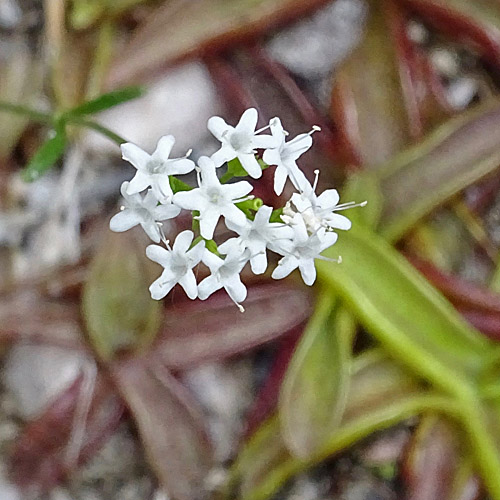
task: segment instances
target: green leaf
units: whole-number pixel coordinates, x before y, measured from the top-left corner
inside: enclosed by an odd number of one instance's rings
[[[188,191],[193,189],[193,187],[186,183],[180,180],[174,176],[170,176],[169,179],[170,185],[172,189],[173,192],[176,193],[182,191]]]
[[[380,182],[374,173],[367,171],[356,173],[350,176],[342,190],[342,199],[348,201],[354,201],[357,203],[367,201],[367,205],[349,211],[349,218],[354,225],[362,225],[372,229],[376,228],[380,219],[383,206],[383,199],[380,188]]]
[[[377,234],[354,227],[351,231],[342,234],[337,244],[324,254],[334,258],[340,254],[343,260],[340,265],[318,260],[317,267],[319,278],[350,305],[358,318],[392,355],[439,387],[461,397],[474,390],[472,386],[483,370],[492,353],[492,344],[465,322],[448,301],[393,248]]]
[[[124,88],[108,93],[102,95],[94,99],[72,109],[63,114],[64,118],[80,117],[84,115],[94,114],[126,102],[139,97],[143,95],[144,91],[143,87],[134,86]]]
[[[228,490],[233,490],[238,486],[241,500],[265,500],[269,498],[293,476],[347,448],[374,432],[390,427],[405,419],[429,409],[454,412],[455,408],[447,398],[443,398],[423,389],[420,383],[394,361],[389,359],[380,351],[374,350],[363,354],[354,360],[346,407],[340,424],[328,434],[325,428],[325,440],[321,448],[305,460],[291,456],[286,447],[280,432],[280,424],[277,415],[271,417],[252,435],[239,454],[232,469]]]
[[[397,240],[420,219],[460,191],[498,168],[500,161],[500,101],[493,101],[449,121],[427,137],[423,142],[403,152],[380,169],[381,188],[385,200],[381,223],[382,234],[392,241]]]
[[[296,349],[286,373],[281,390],[279,405],[279,414],[281,422],[282,433],[287,445],[294,454],[303,458],[309,456],[319,448],[340,422],[345,406],[349,378],[351,346],[355,325],[349,313],[339,305],[325,289],[320,297],[315,311]]]
[[[148,289],[151,283],[159,274],[157,267],[146,258],[144,251],[144,241],[138,239],[132,231],[120,235],[107,230],[104,239],[91,264],[88,278],[84,286],[82,303],[83,313],[89,339],[99,358],[106,361],[114,358],[117,353],[123,350],[131,350],[136,351],[147,347],[155,337],[159,329],[161,318],[161,303],[151,298]]]
[[[27,182],[31,182],[37,179],[57,162],[62,156],[67,145],[67,138],[64,127],[60,127],[55,133],[55,135],[47,140],[38,150],[29,162],[22,172],[22,178]]]

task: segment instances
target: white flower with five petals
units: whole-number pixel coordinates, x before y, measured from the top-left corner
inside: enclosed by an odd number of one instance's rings
[[[177,283],[181,285],[190,299],[195,299],[198,295],[198,288],[193,269],[201,260],[205,249],[205,241],[198,242],[194,247],[190,249],[194,236],[192,231],[187,230],[178,234],[172,248],[166,249],[158,245],[151,245],[147,247],[146,254],[151,260],[158,263],[164,267],[164,271],[161,275],[149,288],[153,299],[158,300],[166,296]]]
[[[276,138],[276,145],[264,151],[263,158],[264,162],[268,164],[277,166],[274,179],[274,190],[277,195],[281,195],[288,177],[297,190],[302,190],[306,186],[308,182],[304,174],[297,165],[296,160],[312,146],[312,141],[311,134],[319,128],[315,127],[312,132],[298,135],[292,140],[288,142],[285,141],[287,135],[282,126],[280,119],[276,117],[270,121],[271,134]]]
[[[161,238],[160,226],[158,222],[176,217],[180,212],[180,208],[172,204],[158,205],[158,201],[151,189],[144,197],[138,193],[131,195],[128,194],[129,182],[124,182],[121,187],[121,193],[124,199],[124,204],[121,212],[112,217],[110,221],[110,230],[117,232],[124,232],[139,224],[140,224],[146,233],[154,242],[159,243]]]
[[[239,303],[245,300],[247,295],[247,290],[241,279],[240,274],[248,260],[248,253],[233,252],[223,259],[206,249],[202,259],[205,265],[210,269],[211,275],[202,280],[198,287],[200,300],[204,300],[219,289],[224,288],[229,296],[242,312],[245,310]]]
[[[173,198],[173,203],[184,209],[199,211],[200,231],[202,237],[206,239],[212,239],[218,220],[222,215],[228,221],[242,227],[246,222],[246,215],[234,204],[244,200],[253,188],[247,180],[229,184],[221,184],[217,176],[214,162],[209,157],[201,157],[198,163],[201,172],[198,177],[199,187],[189,191],[182,191],[175,194]]]
[[[256,108],[250,108],[245,111],[241,117],[239,123],[234,127],[230,126],[220,117],[215,116],[209,119],[207,126],[210,131],[222,144],[221,148],[211,156],[217,167],[237,157],[246,171],[252,178],[260,178],[262,174],[262,169],[255,157],[256,149],[274,147],[276,142],[275,138],[270,135],[256,135],[260,132],[255,130],[258,119],[258,114]]]
[[[266,249],[271,245],[276,245],[277,241],[289,239],[293,238],[294,232],[292,228],[282,223],[269,222],[272,212],[272,208],[268,206],[263,205],[258,210],[253,221],[247,219],[245,226],[237,226],[231,223],[227,223],[228,228],[236,232],[240,236],[236,238],[230,238],[218,247],[220,253],[225,254],[235,251],[242,253],[248,248],[251,268],[254,274],[260,274],[264,273],[267,267],[267,260]]]
[[[321,252],[333,245],[337,240],[338,235],[334,232],[328,231],[324,228],[321,228],[311,236],[308,232],[304,221],[300,214],[295,214],[292,226],[295,232],[293,240],[289,240],[280,246],[280,253],[285,254],[272,274],[272,278],[277,279],[281,279],[287,276],[298,267],[305,284],[310,286],[314,283],[316,276],[315,259],[320,258],[320,259],[331,260],[321,256]]]
[[[130,182],[128,189],[128,194],[133,194],[138,193],[150,186],[159,201],[164,203],[173,195],[168,176],[189,173],[194,169],[195,165],[193,161],[186,158],[176,158],[168,159],[175,140],[171,134],[160,138],[156,148],[151,156],[133,143],[126,143],[121,145],[122,157],[133,165],[137,170],[136,174]]]

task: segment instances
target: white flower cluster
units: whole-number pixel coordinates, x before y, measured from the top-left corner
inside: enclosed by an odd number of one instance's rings
[[[315,258],[326,259],[320,253],[337,241],[336,229],[347,230],[352,226],[348,218],[335,212],[355,206],[354,202],[340,205],[336,189],[327,190],[316,196],[317,172],[314,184],[310,184],[295,161],[312,146],[312,134],[318,127],[287,142],[287,134],[278,118],[272,119],[268,126],[256,131],[258,117],[256,109],[251,108],[245,111],[236,127],[229,126],[221,117],[211,117],[207,127],[221,143],[221,148],[210,157],[200,157],[197,167],[188,157],[169,158],[175,139],[170,135],[161,138],[154,153],[150,155],[130,142],[121,146],[123,157],[138,170],[130,182],[124,182],[121,188],[124,204],[121,211],[110,220],[110,229],[117,232],[125,231],[139,224],[157,245],[147,246],[146,253],[149,258],[163,266],[164,272],[150,287],[152,298],[159,299],[164,298],[176,284],[180,284],[189,298],[204,300],[222,287],[241,310],[248,291],[240,278],[240,273],[249,261],[252,273],[261,274],[267,270],[267,249],[282,256],[271,276],[276,279],[284,278],[298,267],[305,283],[311,286],[316,279]],[[274,209],[251,196],[252,186],[248,181],[225,183],[218,178],[216,170],[228,161],[228,171],[222,180],[247,174],[254,179],[261,177],[263,169],[275,164],[274,189],[277,195],[281,195],[288,177],[297,191],[282,209]],[[187,230],[180,233],[171,247],[163,232],[162,221],[177,217],[182,209],[193,212],[193,231]],[[235,236],[218,245],[213,240],[215,228],[221,216]],[[197,172],[198,187],[192,188],[175,177],[193,171]],[[193,269],[201,262],[210,269],[210,275],[197,284]],[[269,128],[272,135],[261,134]],[[257,150],[264,150],[260,160]],[[144,196],[139,193],[147,190]]]

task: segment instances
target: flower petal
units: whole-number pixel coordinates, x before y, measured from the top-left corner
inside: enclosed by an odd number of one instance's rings
[[[140,217],[134,210],[125,209],[112,217],[109,224],[110,229],[115,232],[123,232],[128,230],[137,225],[142,221]]]
[[[196,188],[189,191],[182,191],[174,194],[172,201],[175,205],[188,210],[198,210],[203,211],[207,203],[205,198],[202,193],[200,188]]]
[[[188,297],[193,300],[198,296],[198,288],[195,276],[192,270],[189,270],[185,275],[180,278],[179,283],[185,291]]]
[[[267,267],[267,256],[265,252],[266,251],[263,252],[253,256],[250,260],[251,269],[254,274],[258,275],[264,273]]]
[[[168,268],[170,265],[171,257],[171,253],[167,250],[161,246],[157,245],[149,245],[146,249],[146,254],[149,259],[163,266],[164,268]]]
[[[167,279],[166,273],[162,273],[162,274],[157,280],[153,282],[149,288],[150,294],[151,292],[151,297],[155,300],[159,300],[163,298],[170,292],[177,282],[173,279]]]
[[[129,196],[137,193],[139,193],[151,185],[151,177],[147,174],[143,172],[138,170],[136,174],[128,184],[126,192]]]
[[[193,232],[189,230],[186,230],[179,233],[175,240],[173,247],[173,251],[180,254],[185,254],[188,250],[193,240],[194,236]]]
[[[198,159],[198,164],[200,168],[203,187],[220,186],[220,182],[218,178],[216,173],[216,169],[214,161],[210,157],[203,156]]]
[[[202,237],[209,240],[213,238],[214,231],[217,224],[222,213],[218,210],[212,209],[208,209],[201,213],[200,214],[200,232]]]
[[[188,259],[190,263],[193,267],[195,266],[201,261],[204,254],[205,247],[205,243],[204,241],[200,241],[190,250],[186,254]]]
[[[151,218],[151,220],[141,220],[141,222],[140,223],[143,229],[150,239],[156,243],[159,243],[161,239],[161,235],[158,224]]]
[[[282,194],[288,175],[288,172],[286,168],[280,164],[279,164],[276,169],[274,177],[274,190],[275,192],[278,196]]]
[[[185,158],[181,158],[177,159],[174,159],[167,161],[166,168],[166,172],[170,175],[181,175],[189,173],[194,170],[195,164],[192,160]]]
[[[171,204],[167,204],[163,205],[158,205],[152,212],[153,217],[158,221],[168,220],[174,218],[179,214],[181,210],[178,206]]]
[[[208,130],[220,141],[222,142],[224,138],[224,133],[229,133],[235,129],[227,124],[223,118],[216,116],[209,118],[207,125]]]
[[[302,259],[299,263],[299,267],[304,283],[309,286],[313,284],[316,279],[316,270],[314,262],[314,259]]]
[[[246,172],[253,178],[257,179],[262,176],[262,169],[255,156],[253,153],[239,153],[237,156]]]
[[[235,224],[239,226],[243,226],[247,220],[245,214],[238,208],[233,204],[228,204],[228,205],[221,207],[221,213],[226,219]]]
[[[325,219],[330,227],[337,229],[345,230],[349,230],[351,228],[352,224],[350,220],[347,217],[340,214],[334,214],[330,214],[325,217]]]
[[[287,256],[280,260],[278,265],[275,269],[272,274],[272,279],[281,279],[287,276],[298,267],[299,263],[297,258],[294,256]]]
[[[202,300],[206,299],[216,291],[222,288],[222,284],[214,275],[210,275],[199,283],[198,288],[198,297]]]
[[[247,296],[247,291],[246,287],[242,282],[239,275],[234,275],[229,279],[224,280],[224,287],[230,298],[237,304],[244,301]]]
[[[321,209],[326,210],[333,210],[338,203],[340,198],[338,193],[336,189],[327,189],[317,197],[317,204]]]
[[[239,133],[241,133],[253,135],[254,134],[258,119],[258,111],[254,108],[248,108],[242,115],[240,119],[238,124],[236,125],[235,130]]]
[[[132,143],[125,143],[120,146],[122,154],[122,158],[130,163],[139,170],[146,170],[146,167],[151,158],[150,155],[134,144]]]
[[[245,196],[253,190],[253,186],[247,181],[240,181],[233,183],[224,185],[224,190],[229,193],[232,200],[236,200]]]
[[[256,214],[255,215],[254,222],[254,226],[256,227],[260,227],[268,225],[270,216],[271,216],[273,208],[265,205],[262,205],[258,210]]]
[[[277,138],[270,135],[257,135],[252,138],[252,143],[254,147],[259,149],[272,148],[278,147],[279,145]]]
[[[219,150],[212,154],[210,158],[211,158],[217,168],[221,166],[226,162],[231,160],[237,157],[237,154],[234,149],[227,145],[223,145]]]
[[[160,138],[158,142],[157,146],[152,156],[155,160],[161,160],[165,161],[168,160],[170,154],[173,146],[175,143],[175,137],[171,135],[167,135]]]

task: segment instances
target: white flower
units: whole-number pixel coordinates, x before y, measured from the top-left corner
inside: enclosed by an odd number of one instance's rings
[[[276,146],[265,150],[263,156],[264,163],[277,166],[274,179],[274,189],[276,194],[280,196],[283,191],[286,180],[289,177],[296,189],[301,190],[307,185],[307,180],[304,174],[296,164],[296,160],[311,147],[312,143],[311,134],[320,128],[314,127],[311,132],[298,135],[291,141],[285,143],[286,134],[279,118],[273,118],[270,123],[271,133],[276,139]]]
[[[161,238],[160,226],[158,222],[176,217],[180,212],[180,208],[171,204],[159,205],[157,200],[152,190],[148,191],[144,198],[139,194],[128,195],[129,182],[124,182],[121,187],[121,193],[124,199],[124,205],[121,212],[112,217],[110,221],[110,230],[117,232],[121,232],[126,231],[139,224],[140,224],[146,233],[154,242],[159,243]]]
[[[195,165],[193,161],[186,158],[176,158],[168,159],[175,140],[171,134],[160,138],[157,147],[151,156],[133,143],[126,143],[121,145],[122,157],[136,168],[137,172],[130,182],[128,189],[128,194],[133,194],[138,193],[151,186],[154,193],[158,200],[162,202],[166,201],[173,195],[169,180],[169,175],[185,174],[190,172],[194,169]]]
[[[282,245],[281,248],[285,256],[279,261],[278,265],[272,274],[272,278],[279,279],[286,277],[294,270],[298,267],[305,283],[309,286],[313,284],[316,278],[316,270],[314,260],[317,258],[327,259],[319,255],[322,251],[331,246],[336,242],[338,235],[332,231],[328,232],[325,228],[321,228],[313,234],[309,236],[305,223],[300,214],[296,214],[292,226],[295,232],[294,238],[286,245]]]
[[[339,195],[336,189],[330,189],[323,191],[318,197],[315,193],[319,171],[315,171],[316,177],[313,187],[308,183],[302,193],[294,193],[289,202],[285,211],[285,218],[290,213],[290,209],[301,214],[310,233],[316,232],[320,227],[324,227],[330,230],[339,229],[348,231],[351,227],[351,221],[346,217],[335,212],[357,206],[354,202],[339,205]],[[367,203],[361,203],[360,206],[364,206]]]
[[[157,245],[151,245],[147,247],[146,254],[149,258],[163,266],[164,270],[160,277],[149,288],[153,299],[158,300],[166,296],[177,283],[181,285],[190,299],[195,299],[198,295],[198,289],[195,276],[192,269],[200,262],[205,248],[205,242],[201,241],[190,249],[194,235],[192,231],[187,230],[178,234],[172,249],[166,249]]]
[[[200,157],[199,162],[201,173],[198,180],[199,187],[189,191],[177,192],[173,198],[173,203],[184,209],[199,211],[200,231],[203,238],[212,239],[215,228],[220,217],[224,216],[226,220],[240,226],[246,224],[246,215],[234,204],[243,200],[253,188],[251,184],[246,181],[242,181],[230,184],[221,184],[216,174],[216,168],[214,163],[209,157]]]
[[[254,274],[260,274],[264,273],[267,267],[267,261],[266,248],[280,240],[293,238],[294,232],[292,228],[282,223],[273,223],[269,221],[273,208],[264,205],[259,208],[253,221],[247,219],[245,226],[237,226],[227,222],[228,228],[239,234],[239,238],[231,238],[218,247],[219,252],[223,254],[228,254],[231,252],[238,252],[243,253],[247,248],[250,253],[250,262],[251,268]]]
[[[276,141],[273,136],[267,135],[257,135],[260,131],[255,131],[258,119],[258,114],[256,108],[250,108],[245,111],[241,117],[239,123],[234,127],[230,126],[220,117],[215,116],[210,118],[207,125],[211,133],[222,143],[222,147],[210,157],[218,167],[225,162],[238,157],[243,167],[252,178],[260,178],[262,174],[262,170],[255,156],[256,149],[273,147]]]
[[[242,312],[245,310],[239,303],[245,300],[247,295],[247,290],[240,277],[240,273],[248,260],[246,251],[244,254],[234,252],[222,259],[206,249],[202,259],[204,264],[208,266],[211,272],[211,275],[202,280],[198,287],[200,300],[204,300],[217,290],[224,288],[229,296]]]

